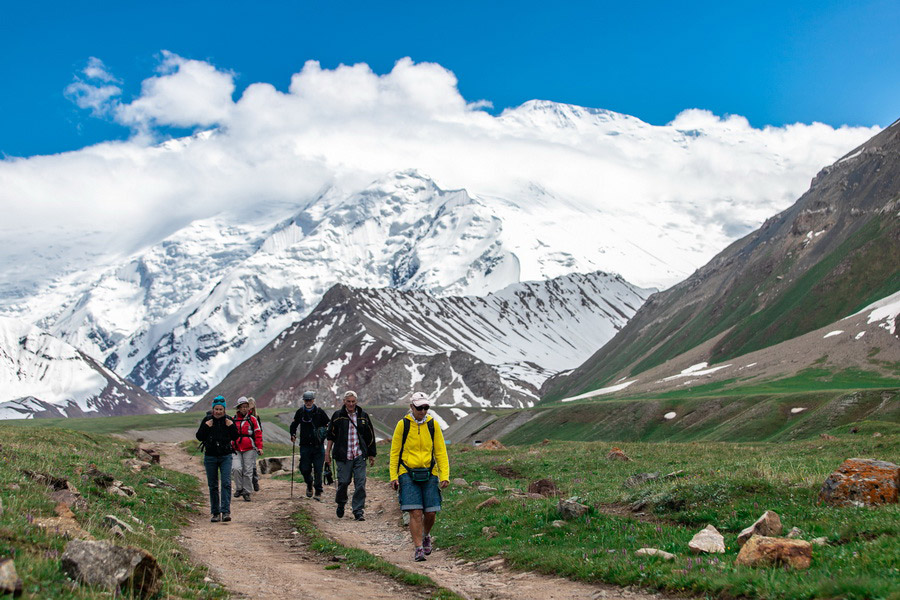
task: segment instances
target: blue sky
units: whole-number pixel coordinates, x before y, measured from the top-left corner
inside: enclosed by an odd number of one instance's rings
[[[756,127],[818,121],[831,125],[888,125],[900,115],[900,4],[896,0],[792,2],[584,2],[264,2],[251,6],[245,2],[162,1],[151,3],[117,2],[5,2],[0,21],[0,156],[27,156],[71,150],[108,139],[126,139],[132,131],[107,119],[94,117],[65,97],[64,90],[92,56],[100,59],[116,79],[126,101],[140,92],[141,81],[153,75],[164,50],[236,73],[237,97],[249,84],[266,81],[282,91],[307,60],[318,60],[325,69],[364,61],[377,73],[388,73],[398,59],[408,56],[417,62],[437,62],[457,75],[459,90],[468,101],[488,100],[496,111],[536,98],[602,108],[633,115],[653,124],[665,124],[686,108],[704,108],[718,115],[740,114]]]

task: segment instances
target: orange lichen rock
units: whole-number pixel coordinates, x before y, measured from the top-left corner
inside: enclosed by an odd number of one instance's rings
[[[889,462],[869,459],[852,458],[846,460],[825,480],[819,494],[819,502],[835,506],[876,506],[885,504],[898,503],[898,489],[900,489],[900,466]]]

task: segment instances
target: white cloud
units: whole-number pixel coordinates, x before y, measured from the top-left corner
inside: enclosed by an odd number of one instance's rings
[[[267,83],[253,83],[235,100],[234,73],[164,51],[158,73],[143,82],[141,94],[131,102],[122,102],[113,76],[94,58],[68,93],[78,105],[133,128],[136,137],[127,142],[110,142],[59,155],[0,161],[0,207],[5,217],[0,229],[4,260],[41,253],[45,267],[28,268],[36,282],[64,264],[97,259],[92,254],[126,253],[157,240],[187,222],[228,209],[250,210],[276,203],[300,204],[313,198],[326,184],[358,189],[389,170],[416,168],[446,188],[465,188],[484,197],[531,198],[530,227],[540,228],[544,206],[540,189],[556,197],[552,209],[597,215],[596,219],[572,224],[587,229],[547,236],[544,243],[572,243],[572,239],[595,245],[613,270],[641,285],[668,285],[690,273],[735,238],[791,204],[806,189],[813,174],[877,132],[878,128],[834,128],[816,123],[754,129],[742,116],[719,117],[705,110],[685,110],[666,126],[651,126],[635,118],[605,111],[534,101],[495,117],[481,110],[487,101],[467,102],[458,91],[456,75],[439,65],[400,59],[390,73],[376,74],[365,63],[325,70],[315,60],[306,63],[283,93]],[[643,252],[665,257],[678,266],[670,273],[649,273],[638,264],[619,266],[615,248],[638,240]],[[157,146],[159,126],[217,130],[213,135]]]

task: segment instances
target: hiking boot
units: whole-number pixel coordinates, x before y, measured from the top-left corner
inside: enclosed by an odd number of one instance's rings
[[[432,539],[430,535],[425,535],[423,539],[423,549],[426,556],[432,554]]]
[[[260,490],[259,482],[256,480],[254,480],[253,483],[253,487],[255,492],[259,492]]]
[[[354,515],[354,519],[357,521],[364,521],[366,520],[363,513],[359,512],[361,513],[355,513]]]
[[[309,498],[313,496],[313,488],[312,484],[307,484],[306,493],[306,497]]]
[[[339,518],[343,518],[343,517],[345,513],[345,505],[343,504],[338,504],[336,510],[336,516]]]
[[[234,497],[237,498],[241,497],[244,493],[242,490],[236,490],[234,494]]]
[[[419,562],[426,561],[426,556],[423,547],[416,547],[414,554],[414,561]]]
[[[249,492],[244,492],[243,495],[243,500],[246,502],[250,502],[251,500],[251,496]]]
[[[230,513],[224,513],[221,520],[224,522],[230,522],[232,519]]]
[[[322,499],[321,498],[322,493],[321,491],[317,491],[315,494],[313,499],[318,502],[321,502]]]
[[[220,514],[213,514],[210,520],[211,523],[220,522],[222,519],[222,515]]]

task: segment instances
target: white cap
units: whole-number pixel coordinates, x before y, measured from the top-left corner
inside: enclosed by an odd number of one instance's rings
[[[346,391],[343,396],[344,399],[351,397],[357,398],[357,395],[355,391],[349,390],[351,391]]]
[[[417,408],[422,406],[431,405],[427,395],[422,392],[415,392],[411,398],[411,404]]]

